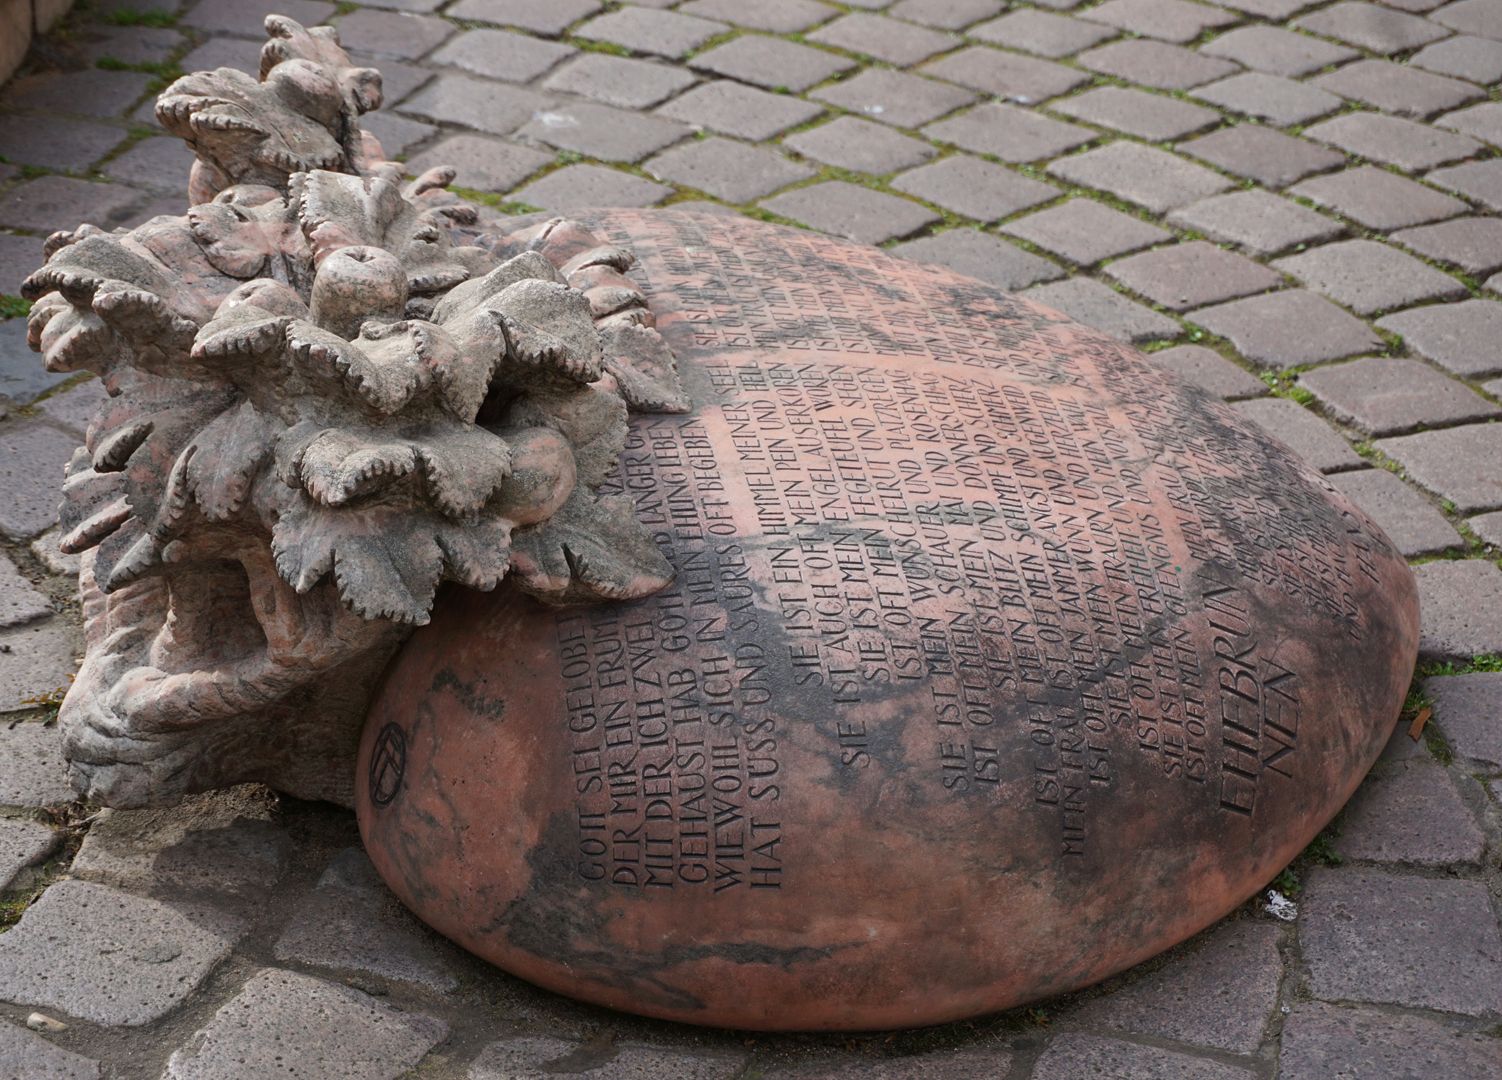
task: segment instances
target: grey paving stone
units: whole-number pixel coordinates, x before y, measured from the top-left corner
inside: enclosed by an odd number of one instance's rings
[[[1200,386],[1216,396],[1229,400],[1241,399],[1266,395],[1269,389],[1263,382],[1209,348],[1197,345],[1184,345],[1148,354],[1150,360],[1157,365],[1174,372],[1183,379]]]
[[[392,60],[366,56],[351,52],[351,59],[364,66],[376,67],[382,75],[383,109],[388,111],[430,80],[434,73],[428,68]],[[368,121],[383,114],[379,112],[362,117],[362,125],[368,126]],[[259,69],[255,63],[248,70],[254,71]]]
[[[726,42],[693,57],[689,66],[699,70],[774,90],[783,88],[800,93],[836,74],[855,66],[855,62],[826,51],[778,38],[748,35]]]
[[[52,394],[37,404],[42,412],[55,421],[83,435],[98,409],[109,398],[100,379],[90,377],[75,385]]]
[[[1281,282],[1279,275],[1255,262],[1204,241],[1191,241],[1159,248],[1110,263],[1105,270],[1108,275],[1128,288],[1172,310],[1181,311],[1268,290]]]
[[[1446,114],[1435,121],[1439,126],[1466,134],[1494,145],[1502,145],[1502,103],[1487,102]]]
[[[1232,60],[1247,68],[1285,77],[1298,77],[1347,60],[1359,55],[1355,50],[1303,34],[1297,34],[1282,28],[1264,25],[1248,25],[1231,30],[1202,46],[1200,51],[1204,54]]]
[[[1345,163],[1345,156],[1327,148],[1256,124],[1243,123],[1232,127],[1221,129],[1179,145],[1179,149],[1223,169],[1270,187],[1281,188],[1308,175],[1337,167]]]
[[[1343,102],[1336,95],[1308,84],[1261,72],[1246,72],[1194,89],[1195,97],[1232,111],[1269,120],[1281,126],[1305,123],[1340,108]]]
[[[1313,85],[1351,100],[1370,105],[1383,111],[1424,118],[1484,96],[1482,91],[1472,84],[1384,60],[1363,59],[1312,79]]]
[[[142,140],[104,166],[103,170],[110,178],[123,182],[176,193],[185,190],[189,170],[194,160],[193,155],[182,141],[176,138],[155,137]]]
[[[56,726],[33,722],[0,725],[0,747],[5,751],[0,758],[0,806],[40,807],[70,803],[75,798],[61,752],[60,734]],[[13,635],[4,635],[13,640]]]
[[[1025,251],[997,237],[974,229],[961,227],[898,245],[891,250],[895,254],[918,261],[940,264],[1008,291],[1015,291],[1040,282],[1051,281],[1064,276],[1061,268],[1048,260]]]
[[[100,811],[69,868],[70,876],[175,903],[187,902],[238,916],[253,916],[263,909],[285,869],[293,842],[275,819],[275,798],[253,787],[239,787],[193,796],[170,808]]]
[[[341,42],[348,48],[358,50],[378,58],[415,59],[428,53],[455,33],[456,27],[441,18],[407,12],[359,10],[338,19],[337,24]]]
[[[594,52],[587,52],[566,63],[544,82],[545,89],[576,94],[622,108],[650,108],[696,83],[694,75],[673,66]]]
[[[962,42],[954,35],[913,25],[878,15],[862,12],[851,12],[807,35],[808,40],[881,60],[902,67],[910,66],[937,54],[954,48]]]
[[[78,649],[77,634],[69,620],[55,617],[0,631],[0,714],[32,707],[27,700],[65,688],[76,670]],[[5,782],[0,782],[0,805],[7,803],[4,794]],[[53,801],[70,801],[72,795],[66,793]]]
[[[512,26],[542,34],[556,36],[569,26],[601,10],[603,6],[598,0],[462,0],[449,8],[447,13],[454,18]]]
[[[1431,259],[1456,266],[1472,275],[1485,276],[1502,266],[1502,222],[1493,216],[1457,218],[1436,224],[1407,229],[1392,234],[1390,239]]]
[[[957,154],[901,174],[892,181],[892,186],[963,216],[987,222],[1007,217],[1018,211],[1052,200],[1060,194],[1059,189],[994,164],[961,154]]]
[[[1482,762],[1494,767],[1502,765],[1502,672],[1479,672],[1453,676],[1431,677],[1424,682],[1424,689],[1433,701],[1434,719],[1453,751],[1461,757]]]
[[[875,122],[852,116],[842,116],[829,123],[791,135],[782,141],[784,146],[808,158],[844,169],[878,175],[916,166],[933,157],[938,151],[929,144],[902,134]]]
[[[1074,54],[1115,36],[1117,31],[1075,18],[1031,9],[1021,9],[969,29],[968,36],[984,41],[1052,58],[1060,58]]]
[[[500,135],[513,133],[535,114],[547,110],[555,100],[527,89],[461,75],[441,75],[401,105],[401,111]]]
[[[630,6],[601,15],[575,29],[574,33],[581,38],[608,42],[641,53],[674,58],[679,57],[730,29],[726,23],[673,12]]]
[[[1385,774],[1368,776],[1342,813],[1334,848],[1343,858],[1384,863],[1397,863],[1428,867],[1477,864],[1482,858],[1487,841],[1444,767],[1432,761],[1415,760]]]
[[[1344,231],[1340,224],[1299,204],[1260,189],[1252,189],[1213,196],[1174,211],[1168,216],[1171,222],[1200,232],[1216,240],[1231,243],[1258,255],[1269,255],[1295,247],[1329,240]]]
[[[807,122],[825,112],[819,105],[793,97],[770,93],[727,80],[718,80],[696,87],[657,109],[657,115],[756,142],[764,141],[790,128]]]
[[[974,93],[951,84],[883,68],[871,68],[853,77],[816,89],[811,96],[853,112],[859,112],[876,120],[906,128],[915,128],[948,114],[977,100]]]
[[[44,423],[11,420],[0,431],[0,490],[7,491],[7,498],[0,502],[0,532],[14,540],[29,539],[55,523],[64,467],[78,444],[77,438]]]
[[[1432,183],[1461,194],[1484,205],[1487,209],[1502,212],[1502,158],[1470,162],[1430,172],[1426,178]]]
[[[1410,558],[1464,546],[1464,540],[1433,504],[1394,474],[1384,469],[1367,469],[1336,475],[1331,482],[1376,521],[1402,554]]]
[[[1063,203],[1009,222],[1001,227],[1002,231],[1026,240],[1081,266],[1089,266],[1103,259],[1119,255],[1170,239],[1172,234],[1156,226],[1086,198],[1073,198]]]
[[[34,117],[13,114],[0,116],[0,151],[9,162],[78,171],[84,171],[121,142],[127,133],[123,128],[90,120],[78,120],[60,116],[52,117],[44,124],[38,124]]]
[[[1023,294],[1027,298],[1068,315],[1075,320],[1120,340],[1134,343],[1176,337],[1182,330],[1173,320],[1132,301],[1105,285],[1084,277],[1073,278],[1036,287]]]
[[[1374,52],[1387,55],[1410,51],[1449,35],[1447,31],[1429,20],[1393,10],[1389,7],[1352,0],[1344,0],[1293,20],[1293,25],[1311,32],[1351,43]]]
[[[1000,0],[901,0],[897,4],[888,9],[888,13],[897,18],[950,30],[958,30],[995,15],[1007,6]]]
[[[565,212],[596,207],[642,207],[655,205],[673,193],[672,188],[625,173],[599,166],[587,164],[574,164],[548,174],[511,194],[518,201],[552,211]]]
[[[1502,38],[1502,14],[1490,0],[1459,0],[1434,13],[1433,21],[1458,32],[1472,34],[1496,40]]]
[[[1465,204],[1459,200],[1378,167],[1367,165],[1308,179],[1290,189],[1290,193],[1306,198],[1372,229],[1387,231],[1452,217],[1467,210]]]
[[[53,528],[30,542],[30,549],[51,573],[76,579],[80,570],[80,557],[76,555],[66,555],[61,552],[58,545],[62,534],[60,529]]]
[[[115,26],[91,22],[85,25],[72,27],[71,44],[76,46],[80,55],[95,65],[102,59],[117,60],[128,64],[165,62],[189,40],[183,33],[175,29],[140,26]]]
[[[71,377],[71,373],[46,371],[39,353],[31,351],[26,339],[26,320],[22,318],[0,319],[0,397],[16,404],[28,404],[44,393]],[[26,259],[25,269],[0,288],[0,292],[18,295],[22,278],[42,265],[39,238],[25,238],[24,250],[30,251],[35,244],[36,254],[17,256]]]
[[[939,220],[938,215],[915,203],[843,181],[828,181],[776,195],[762,204],[765,209],[820,230],[870,244],[909,235]]]
[[[1106,191],[1160,214],[1229,188],[1232,183],[1222,176],[1168,152],[1132,142],[1117,142],[1055,161],[1046,168],[1050,174],[1070,182]]]
[[[1164,141],[1181,138],[1220,123],[1221,115],[1215,111],[1170,97],[1127,88],[1108,86],[1058,100],[1051,105],[1052,110],[1095,125],[1120,131],[1153,141]]]
[[[1055,1035],[1034,1066],[1031,1080],[1076,1080],[1088,1076],[1110,1077],[1114,1080],[1250,1080],[1255,1074],[1249,1069],[1169,1050],[1089,1034],[1069,1032]]]
[[[729,1080],[744,1070],[744,1059],[738,1055],[705,1053],[622,1043],[613,1054],[598,1054],[581,1066],[577,1063],[583,1048],[581,1044],[543,1035],[519,1035],[499,1040],[486,1046],[470,1066],[467,1080],[530,1080],[555,1075],[557,1064],[567,1058],[568,1075],[607,1080]]]
[[[716,20],[746,28],[781,34],[795,33],[835,17],[838,13],[835,9],[813,0],[759,0],[751,4],[738,0],[691,0],[676,8],[680,13]]]
[[[110,183],[96,183],[69,177],[48,175],[24,182],[0,196],[0,225],[46,233],[63,229],[72,229],[85,222],[109,229],[124,223],[142,200],[141,194],[132,188]]]
[[[1236,63],[1159,41],[1141,40],[1126,40],[1107,44],[1080,54],[1075,60],[1087,69],[1142,85],[1167,90],[1184,90],[1227,76],[1239,70]]]
[[[1429,125],[1372,112],[1358,112],[1341,115],[1312,126],[1304,132],[1307,137],[1339,147],[1350,154],[1398,166],[1406,171],[1419,172],[1450,162],[1469,158],[1480,149],[1480,144],[1467,137],[1437,129]]]
[[[609,161],[636,162],[691,135],[691,130],[685,125],[656,116],[589,103],[569,102],[557,104],[537,114],[517,132],[517,137]]]
[[[412,158],[406,165],[406,171],[415,176],[434,166],[449,165],[458,169],[454,184],[482,191],[506,193],[553,160],[553,155],[529,147],[473,135],[460,134],[447,138]]]
[[[92,117],[111,118],[122,116],[146,93],[151,77],[143,73],[97,69],[71,72],[55,71],[22,76],[14,79],[0,96],[0,102],[11,108],[84,115]]]
[[[1348,357],[1382,346],[1382,340],[1362,322],[1320,296],[1304,290],[1285,290],[1205,308],[1193,313],[1191,320],[1217,335],[1229,339],[1243,357],[1262,367],[1286,368]]]
[[[27,579],[22,576],[7,555],[0,551],[0,628],[17,626],[36,620],[52,613],[52,609],[46,597],[35,589]]]
[[[0,1000],[58,1010],[99,1024],[137,1026],[154,1021],[180,1005],[227,955],[244,929],[217,916],[177,910],[162,903],[89,882],[64,879],[48,888],[10,931],[0,937]]]
[[[1048,61],[983,46],[972,46],[925,65],[923,72],[994,96],[1021,104],[1033,104],[1070,91],[1088,81],[1088,76],[1078,70]]]
[[[265,35],[264,29],[257,29],[260,41],[243,38],[214,35],[202,42],[178,62],[183,71],[211,70],[221,67],[229,67],[249,73],[258,71],[260,46],[264,43]]]
[[[45,1038],[16,1025],[0,1021],[0,1075],[17,1080],[97,1080],[101,1074],[98,1062],[55,1046]]]
[[[440,131],[432,125],[392,113],[372,113],[360,120],[360,126],[373,135],[389,158],[395,158]]]
[[[1277,1003],[1282,964],[1279,954],[1280,928],[1270,923],[1242,919],[1224,921],[1167,954],[1167,963],[1135,979],[1131,973],[1067,1014],[1071,1023],[1149,1035],[1237,1053],[1255,1052],[1263,1038],[1264,1030]]]
[[[264,969],[248,979],[241,991],[169,1059],[163,1080],[228,1080],[249,1076],[341,1077],[350,1080],[394,1080],[416,1066],[432,1047],[448,1036],[448,1025],[435,1018],[397,1010],[359,991],[286,970]]]
[[[1381,440],[1376,447],[1399,462],[1411,478],[1426,488],[1453,502],[1461,513],[1470,514],[1502,508],[1502,471],[1495,466],[1502,457],[1502,424],[1477,424]]]
[[[381,880],[362,849],[349,847],[336,856],[313,889],[295,905],[286,928],[273,949],[277,960],[363,973],[390,980],[416,984],[448,994],[459,986],[440,939],[405,909]]]
[[[0,818],[0,893],[9,889],[23,871],[45,859],[59,844],[62,836],[50,827],[35,820],[25,819]],[[0,1048],[0,1075],[3,1075],[4,1050]],[[0,1035],[0,1046],[4,1036]]]
[[[1484,886],[1481,882],[1401,876],[1374,870],[1314,868],[1302,900],[1301,941],[1310,972],[1310,989],[1319,998],[1424,1007],[1471,1015],[1502,1011],[1502,944]]]
[[[1359,239],[1336,242],[1276,261],[1273,267],[1288,273],[1360,314],[1370,315],[1430,299],[1451,299],[1466,296],[1466,289],[1459,281],[1389,246],[1372,241]]]
[[[1417,360],[1392,357],[1372,357],[1304,372],[1298,381],[1314,393],[1332,417],[1375,435],[1396,435],[1422,427],[1437,427],[1499,415],[1499,408],[1464,385]]]
[[[21,281],[44,263],[42,250],[43,238],[39,236],[20,236],[8,233],[0,233],[0,293],[18,296]],[[24,319],[0,320],[0,335],[7,333],[7,328],[17,323],[21,331],[16,340],[24,343]],[[0,388],[0,396],[9,392]],[[18,333],[14,328],[9,333]]]
[[[1473,378],[1502,372],[1502,352],[1497,349],[1496,342],[1502,339],[1502,303],[1489,300],[1466,300],[1458,303],[1438,304],[1415,308],[1384,317],[1376,323],[1379,327],[1402,336],[1408,348],[1460,375]]]
[[[1364,463],[1339,434],[1312,412],[1285,398],[1267,398],[1236,403],[1233,408],[1284,443],[1313,468],[1326,473],[1361,467]]]
[[[264,19],[267,14],[282,13],[308,27],[326,22],[335,11],[335,5],[321,0],[200,0],[179,20],[184,24],[208,31],[220,31],[264,40]],[[172,7],[170,3],[154,3],[146,7]]]
[[[660,179],[701,190],[732,203],[745,203],[767,195],[790,184],[814,176],[814,170],[794,162],[766,147],[752,146],[729,139],[714,137],[702,140],[690,140],[653,158],[644,165],[647,171]]]
[[[1502,654],[1502,570],[1493,563],[1478,558],[1454,561],[1437,561],[1415,568],[1421,607],[1420,656],[1433,659],[1466,661],[1475,656],[1487,654]]]
[[[1325,1080],[1338,1076],[1345,1080],[1392,1080],[1399,1077],[1444,1077],[1448,1080],[1490,1080],[1495,1077],[1498,1051],[1496,1041],[1475,1033],[1455,1031],[1429,1018],[1361,1008],[1339,1007],[1317,1002],[1294,1004],[1284,1024],[1279,1057],[1280,1080]]]
[[[1502,42],[1471,36],[1457,36],[1429,45],[1410,58],[1411,65],[1443,75],[1456,77],[1480,84],[1491,84],[1502,80]]]
[[[1083,17],[1148,37],[1182,44],[1196,40],[1205,30],[1235,22],[1237,17],[1221,9],[1182,0],[1107,0],[1107,2],[1081,13]]]
[[[526,34],[496,29],[482,28],[463,32],[448,41],[429,58],[429,63],[456,67],[475,75],[508,82],[525,83],[540,77],[566,59],[577,54],[579,50],[572,46],[541,40]]]
[[[959,115],[929,125],[923,129],[923,134],[933,140],[950,143],[978,153],[989,154],[1009,163],[1023,163],[1052,157],[1097,138],[1097,133],[1087,128],[1052,119],[1018,106],[987,102]]]
[[[1467,524],[1482,542],[1490,548],[1497,549],[1502,549],[1502,511],[1495,511],[1490,513],[1479,515],[1468,519]],[[1502,380],[1498,380],[1498,384],[1502,384]]]

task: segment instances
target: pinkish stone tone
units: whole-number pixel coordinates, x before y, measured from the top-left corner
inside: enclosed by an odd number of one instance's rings
[[[1419,633],[1414,582],[1402,558],[1354,504],[1248,422],[1105,336],[968,279],[841,242],[736,219],[669,212],[609,212],[590,226],[639,255],[638,281],[682,367],[695,412],[634,420],[619,470],[601,490],[629,497],[678,577],[647,599],[584,609],[550,609],[506,586],[492,595],[449,593],[392,664],[365,731],[356,777],[359,820],[372,860],[399,897],[440,932],[521,977],[592,1002],[675,1020],[750,1028],[870,1029],[942,1022],[1069,991],[1131,966],[1207,926],[1269,881],[1341,807],[1387,741],[1410,677]]]

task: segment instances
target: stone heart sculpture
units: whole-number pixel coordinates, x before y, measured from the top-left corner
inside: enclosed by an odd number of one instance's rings
[[[741,220],[665,211],[500,222],[446,194],[447,169],[404,185],[357,120],[380,100],[378,75],[350,64],[332,32],[272,17],[259,80],[221,70],[180,79],[158,107],[197,152],[190,213],[110,235],[87,227],[48,240],[49,263],[29,279],[32,341],[53,369],[99,371],[112,395],[68,472],[63,548],[81,552],[89,654],[61,714],[79,790],[117,807],[153,804],[244,779],[354,805],[371,859],[411,910],[455,941],[527,979],[594,1002],[675,1020],[752,1028],[866,1029],[947,1021],[1075,989],[1158,953],[1217,919],[1270,880],[1336,814],[1380,751],[1396,719],[1417,651],[1417,598],[1407,565],[1367,517],[1285,448],[1124,345],[976,282],[849,244]]]

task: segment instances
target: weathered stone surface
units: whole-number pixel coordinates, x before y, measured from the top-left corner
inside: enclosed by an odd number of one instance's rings
[[[1089,266],[1104,259],[1123,254],[1170,239],[1172,234],[1156,226],[1087,198],[1076,198],[1003,224],[1001,231],[1019,237],[1082,266]]]
[[[697,412],[635,423],[621,480],[679,569],[676,585],[635,605],[552,612],[516,595],[458,596],[402,652],[366,727],[356,803],[368,852],[390,887],[438,932],[525,978],[584,999],[661,1017],[755,1028],[875,1028],[960,1017],[1084,985],[1189,936],[1265,884],[1333,814],[1386,743],[1411,670],[1416,624],[1405,564],[1357,510],[1234,412],[1164,376],[1131,350],[973,281],[801,233],[718,217],[606,214],[596,227],[636,251],[663,335],[679,353]],[[1044,439],[1006,434],[1057,408],[1123,448],[1089,463],[1098,478],[1070,491],[1076,509],[1142,487],[1141,509],[1118,515],[1119,539],[1163,526],[1163,626],[1188,631],[1176,662],[1202,699],[1180,724],[1144,714],[1124,731],[1097,709],[1094,673],[1108,651],[1146,649],[1124,628],[1081,631],[1074,654],[1009,641],[986,612],[1013,597],[1045,638],[1067,558],[1009,586],[1010,569],[1033,563],[1023,532],[1050,531],[1047,495],[992,515],[990,499],[1048,460]],[[823,510],[784,503],[812,458],[768,455],[769,426],[802,431],[808,450],[832,437],[851,455]],[[719,315],[751,310],[764,289],[795,290],[821,283],[789,317],[732,332]],[[884,510],[866,509],[861,484],[923,453],[922,494],[897,480]],[[1215,689],[1232,684],[1256,701],[1261,735],[1254,753],[1227,746],[1240,705]],[[1094,542],[1081,537],[1069,587],[1115,591]],[[1237,576],[1211,552],[1277,553],[1278,576]],[[1074,770],[1069,728],[1092,732],[1078,765],[1085,792],[1051,794],[1055,770]],[[943,545],[974,540],[992,552],[990,563],[944,569]],[[935,494],[956,509],[906,540],[903,521]],[[882,419],[906,386],[922,387],[926,405]],[[958,448],[990,462],[969,495]],[[846,542],[844,522],[875,514],[887,523]],[[668,503],[663,477],[678,466],[691,496]],[[963,422],[943,438],[924,432],[942,414]],[[1172,498],[1172,484],[1192,474],[1200,497]],[[962,704],[969,664],[987,669]],[[808,409],[821,418],[818,432],[794,418]],[[1297,747],[1279,740],[1297,713]],[[1338,577],[1348,601],[1317,584]]]
[[[1269,290],[1282,282],[1278,274],[1244,257],[1204,241],[1190,241],[1160,248],[1113,262],[1105,269],[1108,276],[1135,292],[1174,311],[1182,311]]]
[[[1150,358],[1155,364],[1173,371],[1182,378],[1199,385],[1219,397],[1226,399],[1236,399],[1266,395],[1268,391],[1266,384],[1212,350],[1199,345],[1183,345],[1151,353]]]
[[[1115,1080],[1250,1080],[1255,1075],[1250,1068],[1229,1065],[1179,1052],[1084,1033],[1070,1033],[1056,1036],[1035,1063],[1032,1074],[1033,1080],[1074,1080],[1086,1076],[1108,1076]]]
[[[1426,680],[1424,688],[1434,701],[1434,720],[1454,752],[1459,756],[1484,762],[1493,766],[1502,766],[1502,672],[1480,672],[1453,676],[1436,677]]]
[[[374,871],[366,854],[356,847],[338,853],[315,887],[293,910],[288,925],[273,949],[278,960],[358,972],[420,985],[444,992],[455,990],[457,981],[432,934],[401,907]]]
[[[669,1049],[635,1045],[626,1045],[600,1050],[548,1036],[532,1035],[503,1039],[485,1047],[469,1068],[468,1080],[537,1080],[558,1074],[561,1062],[569,1075],[607,1080],[729,1080],[740,1075],[744,1067],[743,1059],[729,1055],[710,1056]]]
[[[974,102],[977,96],[972,92],[949,84],[903,72],[882,68],[867,70],[856,76],[813,91],[811,96],[882,122],[908,128],[918,127]]]
[[[47,371],[40,365],[26,343],[26,319],[12,318],[0,322],[0,397],[14,404],[28,404],[69,377],[67,373]],[[31,243],[27,243],[27,274],[38,257]],[[19,292],[20,276],[8,287],[12,294]],[[15,240],[34,241],[34,238],[11,237]],[[0,291],[6,291],[4,283],[0,283]],[[41,248],[38,241],[34,248]]]
[[[785,137],[783,145],[812,160],[845,169],[879,175],[913,167],[935,156],[937,150],[927,143],[901,134],[873,121],[855,117],[845,116],[818,127]]]
[[[1402,335],[1408,348],[1462,376],[1476,378],[1502,372],[1502,352],[1493,347],[1502,332],[1502,303],[1489,300],[1466,300],[1461,302],[1424,306],[1393,314],[1378,320],[1378,327]]]
[[[1502,1012],[1502,941],[1484,884],[1475,881],[1405,876],[1375,870],[1318,868],[1312,871],[1301,904],[1301,942],[1310,973],[1310,989],[1317,998],[1402,1005],[1480,1016]]]
[[[1461,513],[1469,514],[1502,508],[1502,477],[1495,466],[1502,452],[1502,424],[1473,424],[1381,440],[1377,445],[1380,450],[1400,463],[1411,479],[1452,502]]]
[[[52,1008],[100,1024],[135,1026],[152,1022],[177,1007],[227,954],[243,929],[221,917],[183,912],[154,901],[89,882],[65,880],[50,886],[10,931],[0,937],[0,1001]]]
[[[0,714],[28,707],[27,700],[64,691],[77,668],[78,636],[75,629],[60,616],[34,621],[12,628],[0,630]]]
[[[1334,475],[1332,482],[1372,517],[1402,553],[1409,558],[1441,552],[1448,548],[1463,546],[1464,540],[1435,505],[1393,473],[1383,469],[1366,469]]]
[[[1226,76],[1238,70],[1235,63],[1159,41],[1130,40],[1110,43],[1080,54],[1076,60],[1087,69],[1160,89],[1183,90]]]
[[[1009,163],[1025,163],[1055,156],[1096,139],[1096,133],[1085,127],[1048,118],[1030,110],[1013,105],[992,102],[983,104],[962,114],[928,125],[923,132],[929,139],[951,143],[973,152],[991,155]]]
[[[52,608],[46,597],[35,589],[30,582],[21,575],[10,558],[0,552],[0,628],[14,627],[44,617],[52,612]]]
[[[0,818],[0,892],[7,890],[25,869],[46,858],[57,847],[60,837],[55,830],[39,822],[22,818]]]
[[[1390,1080],[1397,1077],[1445,1077],[1454,1080],[1490,1080],[1495,1076],[1499,1050],[1496,1041],[1475,1033],[1459,1032],[1431,1019],[1364,1008],[1339,1007],[1316,1002],[1295,1004],[1285,1022],[1279,1057],[1279,1076],[1284,1080],[1326,1080],[1337,1075],[1345,1080]]]
[[[725,78],[696,87],[659,108],[656,114],[695,126],[754,141],[766,140],[783,131],[807,122],[819,116],[824,110],[815,103],[756,89]]]
[[[1502,654],[1502,571],[1496,564],[1483,559],[1438,560],[1416,568],[1414,577],[1418,583],[1422,610],[1421,655],[1433,659],[1467,661],[1478,655]]]
[[[1058,189],[1005,168],[964,154],[956,154],[936,162],[913,169],[893,179],[891,186],[962,215],[982,221],[992,221],[1058,197]]]
[[[1232,243],[1256,254],[1269,255],[1301,245],[1316,243],[1338,235],[1344,230],[1339,223],[1301,205],[1263,190],[1247,190],[1213,196],[1173,211],[1168,218],[1175,223],[1200,231],[1216,240]]]
[[[433,166],[448,165],[457,169],[455,184],[488,192],[511,193],[529,176],[554,160],[552,155],[529,147],[478,136],[460,134],[450,137],[417,155],[408,164],[408,170],[416,176]]]
[[[1290,447],[1300,457],[1321,472],[1360,467],[1363,462],[1342,437],[1310,411],[1285,398],[1269,398],[1237,403],[1234,408]]]
[[[662,201],[672,192],[672,188],[632,175],[590,164],[575,164],[548,174],[513,192],[513,197],[518,201],[554,211],[570,211],[592,207],[634,207],[649,206]]]
[[[1278,260],[1272,265],[1360,314],[1371,315],[1426,300],[1454,299],[1467,295],[1466,287],[1454,278],[1384,244],[1372,240],[1354,239],[1330,244]]]
[[[1073,277],[1037,288],[1028,291],[1028,299],[1062,312],[1079,322],[1123,341],[1137,343],[1176,336],[1180,331],[1179,325],[1169,318],[1126,297],[1102,283],[1089,278]]]
[[[45,1038],[16,1025],[0,1021],[0,1076],[22,1080],[96,1080],[101,1075],[99,1063],[55,1046]]]
[[[1396,357],[1372,357],[1316,369],[1300,375],[1299,382],[1313,392],[1333,418],[1375,435],[1396,435],[1422,426],[1437,427],[1496,416],[1498,408],[1462,383],[1416,360]]]
[[[1279,126],[1289,126],[1306,122],[1328,114],[1341,106],[1340,98],[1310,84],[1260,72],[1245,72],[1193,90],[1195,97],[1225,109],[1268,120]]]
[[[1485,837],[1443,766],[1431,762],[1413,761],[1392,772],[1368,777],[1342,814],[1335,850],[1346,858],[1387,863],[1400,863],[1430,867],[1478,863],[1486,847]]]
[[[1165,96],[1117,87],[1101,87],[1076,96],[1063,99],[1053,106],[1055,111],[1088,123],[1128,133],[1153,142],[1177,139],[1219,124],[1221,117],[1216,111]]]
[[[1282,966],[1279,950],[1280,929],[1273,923],[1241,919],[1221,923],[1166,956],[1166,962],[1140,977],[1124,976],[1122,984],[1070,1011],[1070,1020],[1092,1027],[1112,1028],[1131,1033],[1144,1034],[1245,1054],[1258,1048],[1277,1002]]]
[[[72,802],[74,795],[68,780],[60,746],[60,735],[55,725],[48,726],[38,722],[0,725],[0,796],[0,806],[38,807]]]
[[[1183,144],[1181,150],[1226,170],[1272,187],[1283,187],[1307,175],[1337,167],[1345,161],[1342,155],[1325,147],[1255,124],[1241,124],[1212,132]]]
[[[1063,270],[1048,260],[1024,250],[998,237],[963,228],[948,230],[942,233],[897,245],[892,250],[897,254],[922,262],[938,264],[1009,291],[1016,291],[1042,281],[1052,281],[1064,276]]]
[[[1291,194],[1308,199],[1371,229],[1389,231],[1454,216],[1467,209],[1463,202],[1376,166],[1362,166],[1306,180],[1290,189]]]
[[[1168,152],[1136,143],[1117,142],[1054,162],[1048,168],[1049,173],[1070,182],[1104,190],[1157,213],[1162,213],[1224,190],[1232,185],[1224,177]]]
[[[350,1080],[395,1080],[417,1065],[430,1049],[447,1036],[448,1026],[436,1018],[399,1011],[362,992],[292,972],[266,968],[250,978],[235,998],[221,1008],[169,1061],[163,1080],[235,1080],[240,1077],[282,1075],[310,1080],[335,1075]]]
[[[684,143],[652,158],[644,166],[652,175],[703,191],[732,203],[745,203],[814,175],[813,169],[793,161],[769,148],[749,146],[734,140],[712,137]]]
[[[939,220],[938,215],[915,203],[845,181],[827,181],[774,196],[763,203],[765,208],[823,231],[871,244],[911,234]]]

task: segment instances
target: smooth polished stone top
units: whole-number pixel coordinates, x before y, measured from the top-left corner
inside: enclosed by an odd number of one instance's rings
[[[1379,752],[1397,716],[1416,654],[1417,604],[1410,571],[1375,525],[1326,481],[1225,407],[1105,336],[965,278],[846,243],[738,219],[653,211],[603,213],[591,223],[635,252],[659,327],[678,353],[695,412],[635,419],[617,480],[677,570],[675,585],[643,602],[557,611],[515,594],[451,593],[396,661],[367,725],[357,780],[360,823],[374,863],[402,899],[439,931],[516,974],[572,996],[654,1016],[746,1028],[865,1029],[941,1022],[1079,988],[1151,956],[1216,920],[1272,878],[1341,807]]]

